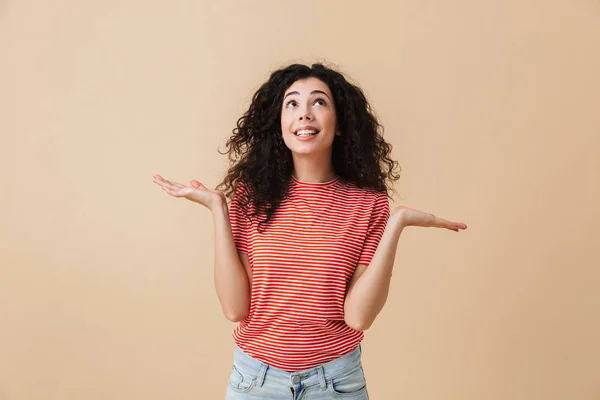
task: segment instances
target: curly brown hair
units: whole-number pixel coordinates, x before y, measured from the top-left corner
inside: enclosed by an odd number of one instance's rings
[[[390,156],[392,146],[383,139],[383,127],[378,121],[362,90],[350,82],[340,73],[318,62],[310,67],[302,64],[293,64],[272,73],[269,78],[254,94],[249,109],[237,120],[237,125],[226,144],[228,150],[220,154],[228,154],[230,166],[224,180],[216,187],[230,199],[241,181],[251,195],[242,207],[246,207],[252,201],[255,212],[248,217],[261,216],[259,228],[269,222],[288,192],[290,178],[294,169],[291,151],[286,146],[282,138],[281,123],[282,102],[285,91],[295,82],[312,76],[327,84],[333,96],[338,128],[344,134],[335,136],[332,151],[332,163],[336,174],[343,180],[362,188],[367,188],[377,191],[386,191],[389,197],[394,183],[400,176],[400,167]]]

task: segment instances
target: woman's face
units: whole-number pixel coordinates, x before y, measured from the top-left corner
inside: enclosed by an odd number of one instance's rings
[[[336,113],[332,95],[328,86],[320,80],[314,77],[296,81],[285,92],[282,106],[281,125],[283,140],[288,148],[297,155],[303,155],[318,154],[326,152],[330,153],[336,132]]]

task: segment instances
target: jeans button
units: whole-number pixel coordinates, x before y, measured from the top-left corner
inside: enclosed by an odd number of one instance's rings
[[[300,378],[299,376],[293,376],[292,381],[295,384],[299,383],[301,379]]]

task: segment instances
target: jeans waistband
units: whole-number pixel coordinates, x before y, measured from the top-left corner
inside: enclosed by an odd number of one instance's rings
[[[361,357],[362,351],[360,345],[355,349],[349,353],[331,361],[322,364],[316,367],[303,370],[290,372],[270,366],[260,361],[249,355],[236,345],[234,353],[234,363],[239,368],[253,374],[258,377],[258,384],[261,386],[268,372],[269,379],[274,379],[292,383],[303,381],[305,385],[316,384],[325,385],[325,381],[336,378],[338,376],[362,365]]]

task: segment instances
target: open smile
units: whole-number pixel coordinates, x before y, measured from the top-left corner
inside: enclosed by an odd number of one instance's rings
[[[298,137],[305,137],[317,135],[320,131],[314,127],[310,126],[302,126],[304,127],[300,127],[294,131],[292,133]]]

